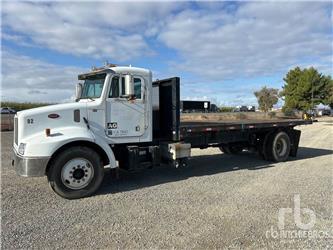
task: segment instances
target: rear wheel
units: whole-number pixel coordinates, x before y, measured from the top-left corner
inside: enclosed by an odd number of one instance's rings
[[[52,189],[60,196],[67,199],[75,199],[89,196],[96,192],[102,182],[104,175],[103,165],[100,156],[93,150],[86,147],[72,147],[60,153],[52,164],[48,172],[48,180]]]
[[[286,161],[290,153],[290,148],[291,148],[289,135],[285,132],[281,131],[279,132],[267,135],[266,142],[263,149],[264,153],[265,159],[270,160],[277,162],[281,162]]]

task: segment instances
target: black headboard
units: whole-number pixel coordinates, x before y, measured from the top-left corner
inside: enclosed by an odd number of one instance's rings
[[[154,139],[173,141],[179,141],[179,135],[180,113],[180,78],[178,77],[171,78],[160,80],[153,82],[153,88],[158,88],[159,102],[159,108],[153,111],[153,133]]]

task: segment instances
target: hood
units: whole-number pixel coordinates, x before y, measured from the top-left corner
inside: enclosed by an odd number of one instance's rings
[[[31,116],[53,112],[61,112],[71,110],[84,108],[86,107],[86,103],[78,102],[74,102],[76,103],[68,103],[51,105],[35,108],[17,112],[17,115],[20,116],[25,116],[23,117]]]
[[[18,125],[18,139],[20,140],[31,136],[35,134],[43,131],[47,128],[50,128],[54,133],[58,129],[64,127],[85,126],[83,119],[83,117],[87,117],[87,103],[83,102],[77,102],[75,103],[70,103],[53,105],[42,107],[21,111],[17,113]],[[76,119],[74,119],[74,113],[76,113]],[[48,116],[53,113],[53,117]]]

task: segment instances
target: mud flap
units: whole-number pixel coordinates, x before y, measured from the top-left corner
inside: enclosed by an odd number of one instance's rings
[[[291,147],[289,156],[296,157],[298,149],[300,137],[301,135],[301,131],[299,130],[294,130],[296,129],[292,130],[291,130],[289,134],[291,141]]]

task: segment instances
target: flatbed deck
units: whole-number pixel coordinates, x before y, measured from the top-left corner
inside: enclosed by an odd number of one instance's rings
[[[180,131],[191,129],[192,131],[197,130],[201,131],[205,129],[209,131],[218,129],[219,130],[237,130],[250,129],[259,128],[282,127],[291,127],[295,126],[302,125],[312,124],[312,121],[308,120],[296,119],[278,119],[274,120],[234,120],[212,121],[180,121]]]
[[[203,148],[208,146],[232,143],[237,142],[248,142],[252,136],[258,137],[261,134],[270,133],[271,131],[282,130],[284,131],[293,130],[294,126],[311,124],[313,121],[298,119],[278,119],[274,120],[234,120],[212,121],[180,121],[180,138],[183,142],[191,143],[192,148]],[[297,140],[297,146],[298,144],[298,138]]]

